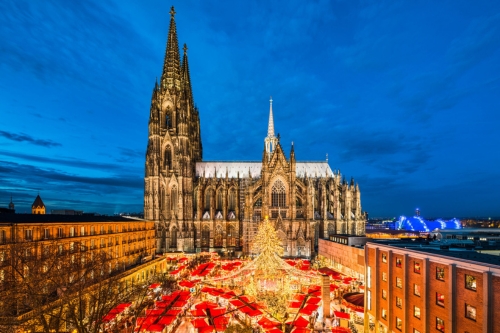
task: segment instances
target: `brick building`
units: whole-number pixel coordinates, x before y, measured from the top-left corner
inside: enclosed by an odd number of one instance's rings
[[[365,320],[365,332],[409,332],[413,333],[436,332],[458,332],[462,333],[493,332],[500,332],[500,316],[496,315],[500,306],[500,295],[494,291],[500,290],[500,258],[471,251],[451,251],[422,248],[407,249],[401,244],[394,246],[384,244],[368,243],[365,246],[366,272]]]

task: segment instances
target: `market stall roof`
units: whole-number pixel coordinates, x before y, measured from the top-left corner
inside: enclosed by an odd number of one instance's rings
[[[311,297],[305,302],[308,304],[319,304],[321,302],[321,298],[319,297]]]
[[[149,326],[148,325],[147,330],[148,332],[153,333],[163,332],[163,331],[167,325],[159,324],[154,324]]]
[[[343,295],[343,299],[342,303],[346,306],[355,311],[362,312],[364,312],[364,299],[365,293],[354,292],[352,293],[347,293]]]
[[[281,323],[277,321],[273,320],[270,319],[266,317],[262,317],[257,323],[262,327],[265,329],[269,328],[273,328],[279,326]]]
[[[292,319],[287,321],[286,324],[288,324],[297,327],[306,327],[309,325],[309,321],[302,316],[300,316],[294,320]]]
[[[301,309],[300,309],[299,313],[308,315],[309,316],[315,311],[317,310],[319,306],[315,304],[307,304]]]
[[[347,313],[346,313],[339,311],[334,311],[334,314],[337,318],[349,320],[350,319],[350,315]]]
[[[154,283],[150,285],[149,288],[150,289],[155,289],[161,286],[161,284],[159,283]]]
[[[296,327],[290,332],[293,333],[308,333],[312,332],[312,330],[307,328],[300,327]]]
[[[173,322],[175,321],[176,317],[174,316],[161,316],[157,323],[158,324],[170,325]]]

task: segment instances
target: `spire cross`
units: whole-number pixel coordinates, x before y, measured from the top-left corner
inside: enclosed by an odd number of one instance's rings
[[[272,95],[270,98],[270,102],[272,105],[273,100],[272,99]]]
[[[171,17],[171,18],[175,18],[174,17],[176,13],[174,7],[175,6],[172,6],[170,11]]]
[[[183,50],[184,52],[184,54],[186,54],[188,49],[187,44],[184,44]]]

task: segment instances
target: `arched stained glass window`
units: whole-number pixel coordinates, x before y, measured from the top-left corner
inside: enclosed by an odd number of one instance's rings
[[[201,247],[209,247],[210,245],[210,229],[208,226],[204,226],[202,230],[201,239]]]
[[[234,211],[236,208],[236,191],[234,188],[230,190],[229,195],[229,209],[230,211]]]
[[[211,189],[207,189],[205,195],[205,210],[210,210],[211,201],[212,195],[212,191]]]
[[[177,187],[175,186],[173,186],[171,190],[171,209],[175,212],[177,212],[178,201],[177,198]]]
[[[286,194],[285,187],[281,180],[278,180],[273,184],[272,189],[272,206],[275,207],[285,207],[286,205]]]
[[[223,231],[221,226],[219,225],[216,227],[214,241],[214,246],[217,247],[222,247],[223,245]]]
[[[236,231],[234,226],[228,226],[227,231],[227,246],[231,247],[235,247],[236,245]]]
[[[217,208],[215,209],[219,210],[222,210],[223,204],[223,193],[222,189],[218,191],[217,196]]]
[[[172,153],[171,148],[168,144],[165,149],[164,162],[165,160],[165,168],[168,170],[172,169]]]
[[[170,247],[173,248],[177,248],[177,234],[178,232],[177,227],[174,226],[171,231],[170,236]]]

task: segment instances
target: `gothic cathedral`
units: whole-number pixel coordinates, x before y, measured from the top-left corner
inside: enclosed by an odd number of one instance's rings
[[[286,256],[310,257],[317,245],[317,239],[339,234],[363,235],[365,230],[366,213],[362,213],[359,186],[352,181],[346,182],[339,172],[333,172],[326,161],[306,162],[296,161],[293,145],[288,159],[275,135],[271,98],[267,136],[264,140],[264,146],[262,160],[253,162],[203,162],[199,112],[194,103],[190,78],[186,44],[181,63],[174,17],[175,12],[172,6],[170,24],[161,80],[155,84],[151,101],[145,171],[144,213],[145,219],[155,221],[157,226],[157,252],[184,251],[188,252],[213,251],[229,253],[240,252],[250,254],[252,250],[252,240],[263,217],[268,216],[278,230]]]

